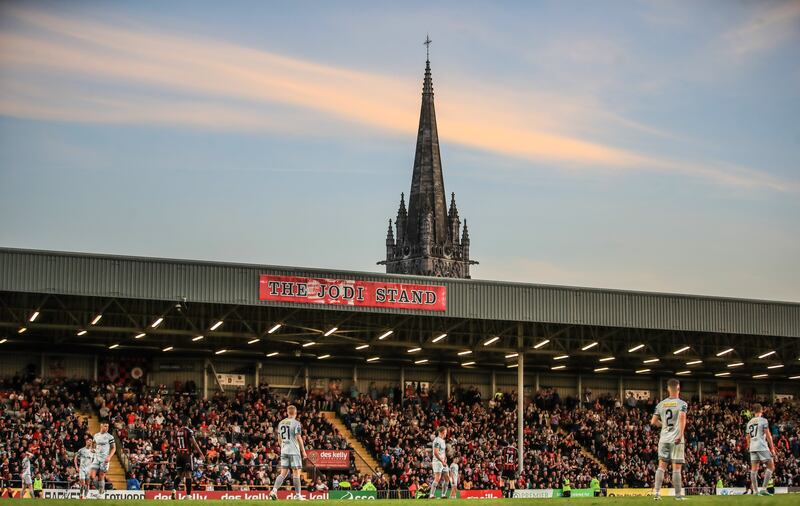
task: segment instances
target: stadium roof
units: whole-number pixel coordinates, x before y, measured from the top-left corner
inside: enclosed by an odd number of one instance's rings
[[[784,365],[788,375],[800,363],[800,304],[795,303],[473,280],[448,279],[307,268],[42,251],[0,248],[0,338],[16,346],[50,345],[55,349],[101,349],[118,343],[120,349],[159,351],[172,345],[174,352],[209,353],[225,349],[230,353],[259,355],[273,351],[303,359],[327,355],[352,360],[364,360],[373,356],[412,363],[417,359],[456,364],[475,361],[482,365],[513,365],[513,354],[521,351],[527,355],[526,367],[551,368],[556,356],[571,355],[565,361],[577,370],[593,369],[601,358],[615,357],[607,362],[610,370],[632,371],[649,358],[660,358],[658,365],[676,370],[683,362],[694,362],[710,373],[709,364],[723,368],[734,359],[746,363],[742,371],[758,372],[771,365]],[[269,301],[259,300],[259,279],[261,275],[301,277],[442,286],[446,288],[446,309],[441,311]],[[730,347],[735,351],[716,356]],[[640,343],[646,346],[629,353]]]

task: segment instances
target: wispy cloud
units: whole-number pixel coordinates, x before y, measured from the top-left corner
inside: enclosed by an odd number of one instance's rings
[[[731,53],[738,59],[750,58],[777,47],[794,37],[800,37],[800,1],[792,0],[782,0],[767,6],[758,2],[756,11],[742,24],[725,34],[724,39]]]
[[[391,135],[412,133],[416,127],[419,95],[409,92],[409,84],[377,74],[330,66],[220,41],[135,29],[119,24],[55,15],[25,8],[8,8],[0,39],[0,114],[25,118],[71,122],[167,124],[206,129],[269,130],[301,134],[343,131],[337,120]],[[712,163],[688,162],[647,155],[574,134],[576,123],[600,124],[611,117],[618,126],[665,137],[670,134],[621,118],[597,104],[587,104],[573,97],[530,93],[520,100],[519,93],[486,92],[468,84],[443,92],[447,99],[438,101],[441,138],[473,148],[545,163],[567,170],[660,171],[702,178],[727,185],[800,192],[799,183],[777,180],[760,171]]]

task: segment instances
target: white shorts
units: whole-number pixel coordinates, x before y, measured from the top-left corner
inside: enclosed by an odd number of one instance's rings
[[[659,459],[676,464],[683,464],[685,460],[685,447],[683,442],[677,443],[666,442],[664,443],[659,443],[658,452]]]
[[[88,467],[87,468],[81,467],[79,470],[79,480],[84,481],[89,479],[89,473],[90,471]]]
[[[443,465],[441,461],[435,458],[432,462],[432,469],[434,473],[442,473],[449,474],[449,469],[447,466]]]
[[[287,469],[302,469],[303,465],[301,456],[293,454],[282,454],[280,458],[280,467]]]
[[[750,457],[751,463],[760,462],[768,462],[773,460],[773,456],[769,450],[764,450],[762,451],[750,451]]]
[[[21,480],[24,486],[30,485],[32,484],[32,480],[31,475],[27,474],[22,474],[21,476]]]
[[[108,472],[109,463],[105,461],[105,456],[100,458],[95,458],[91,464],[90,469],[93,470],[104,473]]]

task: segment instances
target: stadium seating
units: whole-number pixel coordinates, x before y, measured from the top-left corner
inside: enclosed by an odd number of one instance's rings
[[[606,397],[574,408],[561,410],[561,424],[606,465],[609,471],[608,479],[611,486],[651,486],[657,457],[656,452],[659,430],[649,424],[656,404],[652,401],[636,403],[635,407],[623,406],[612,398]],[[724,399],[709,399],[690,403],[688,414],[689,420],[686,430],[686,471],[683,478],[684,487],[713,487],[719,478],[728,486],[743,487],[747,485],[749,468],[749,452],[745,442],[744,426],[751,416],[746,404]],[[776,483],[789,486],[800,486],[800,441],[798,437],[799,408],[787,403],[777,403],[766,409],[765,415],[770,422],[778,455],[775,477]]]
[[[88,426],[76,413],[87,396],[89,386],[87,382],[52,380],[45,384],[35,379],[26,380],[20,377],[0,380],[0,482],[18,481],[23,452],[27,449],[34,453],[33,472],[40,473],[45,484],[54,487],[64,487],[78,478],[72,463],[73,452],[83,446]]]
[[[112,419],[112,430],[122,441],[121,453],[144,488],[171,489],[174,472],[174,454],[167,435],[177,421],[190,417],[206,461],[198,460],[194,479],[199,487],[217,489],[255,489],[269,487],[276,476],[280,447],[273,429],[285,411],[287,400],[277,396],[266,386],[244,388],[200,400],[191,388],[150,388],[134,381],[124,386],[104,383],[15,377],[0,382],[0,481],[19,480],[20,453],[29,447],[39,456],[33,464],[49,487],[73,486],[77,476],[72,464],[73,452],[82,446],[88,426],[76,413],[92,404],[100,415]],[[461,465],[461,488],[498,488],[510,486],[502,477],[504,447],[516,444],[516,392],[498,393],[486,402],[475,388],[457,388],[449,400],[438,390],[370,388],[367,393],[313,392],[293,401],[299,405],[307,446],[316,449],[352,449],[346,440],[320,412],[333,409],[380,464],[383,472],[372,478],[377,490],[415,490],[431,480],[430,445],[435,429],[443,424],[449,428],[448,445],[449,459]],[[605,487],[651,487],[656,461],[658,430],[650,425],[654,402],[623,403],[610,397],[591,399],[560,398],[554,390],[544,389],[526,403],[524,431],[525,443],[524,470],[513,485],[518,488],[555,488],[568,478],[575,488],[587,487],[592,477],[598,476]],[[684,486],[712,488],[719,477],[728,486],[747,486],[748,454],[743,427],[750,415],[747,402],[711,398],[690,404],[687,431],[687,461]],[[778,486],[800,486],[800,409],[792,403],[769,404],[765,415],[770,421],[778,453],[775,481]],[[367,478],[351,471],[307,478],[306,486],[336,489],[345,481],[355,489]]]
[[[146,488],[172,488],[172,465],[174,461],[174,452],[168,437],[169,432],[179,420],[191,418],[197,441],[207,458],[205,462],[198,460],[195,475],[198,485],[215,489],[262,488],[271,486],[278,470],[280,447],[274,427],[285,415],[286,401],[277,399],[267,387],[240,389],[228,395],[217,393],[205,401],[188,394],[166,395],[166,389],[152,391],[142,385],[133,384],[122,388],[97,385],[95,399],[98,409],[107,409],[124,446],[124,451],[130,463],[130,470]],[[301,402],[299,419],[303,425],[305,442],[308,448],[323,449],[349,449],[347,442],[313,406],[312,399]]]

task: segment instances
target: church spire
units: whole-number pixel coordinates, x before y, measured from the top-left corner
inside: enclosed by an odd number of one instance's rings
[[[469,238],[465,220],[463,232],[454,194],[452,194],[449,211],[447,206],[439,144],[429,52],[431,40],[426,36],[426,62],[422,90],[421,105],[411,186],[407,211],[403,193],[395,222],[396,236],[392,237],[391,220],[386,240],[386,259],[377,263],[386,265],[386,273],[393,273],[456,278],[470,278],[470,266],[477,263],[469,258]]]
[[[434,102],[434,97],[430,65],[430,60],[427,60],[424,79],[420,115],[409,203],[408,218],[406,226],[406,238],[413,243],[418,242],[423,221],[429,213],[433,219],[432,239],[438,243],[446,243],[448,232],[446,222],[447,211]],[[426,45],[431,43],[428,37]]]

